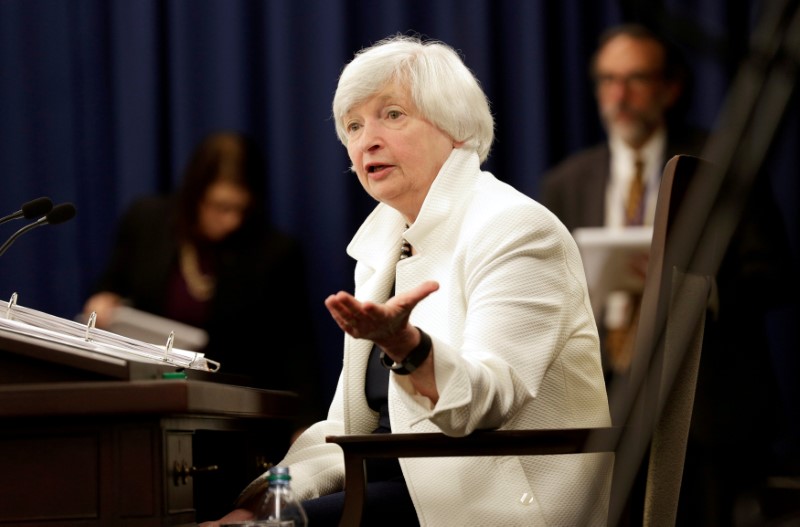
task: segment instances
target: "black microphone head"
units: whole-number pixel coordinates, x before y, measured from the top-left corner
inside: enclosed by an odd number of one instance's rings
[[[30,219],[45,215],[53,209],[53,205],[51,199],[47,197],[40,197],[23,204],[21,208],[22,214],[25,218]]]
[[[64,203],[55,206],[46,216],[46,222],[50,224],[56,224],[65,222],[73,218],[76,213],[76,209],[74,205],[70,203]]]

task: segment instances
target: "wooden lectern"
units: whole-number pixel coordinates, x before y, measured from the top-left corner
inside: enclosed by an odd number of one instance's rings
[[[217,374],[148,362],[64,351],[61,344],[0,330],[0,522],[1,526],[156,526],[193,525],[199,521],[215,519],[230,510],[239,491],[286,452],[291,432],[289,422],[297,407],[295,393],[262,390],[216,382]]]

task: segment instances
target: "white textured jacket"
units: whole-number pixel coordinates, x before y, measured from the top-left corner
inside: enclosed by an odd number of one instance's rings
[[[607,426],[611,423],[601,367],[598,338],[578,249],[567,230],[546,208],[481,169],[476,152],[455,148],[433,183],[415,223],[407,231],[403,217],[392,208],[380,203],[364,222],[346,250],[355,260],[355,296],[360,300],[387,301],[396,272],[396,291],[406,290],[426,280],[437,280],[441,287],[413,309],[410,321],[431,335],[436,382],[440,397],[436,405],[416,393],[407,377],[390,375],[389,408],[393,432],[440,432],[460,437],[479,429],[526,429]],[[402,459],[401,467],[422,526],[575,526],[582,507],[590,507],[593,526],[605,524],[610,478],[610,456],[600,455]],[[291,467],[294,491],[303,500],[342,490],[344,471],[340,447],[325,442],[326,434],[370,434],[377,426],[378,414],[369,408],[365,396],[365,374],[372,341],[344,337],[344,365],[327,419],[312,426],[293,445],[281,463]],[[397,263],[403,236],[413,245],[416,255]],[[597,478],[605,483],[598,495],[589,495]]]

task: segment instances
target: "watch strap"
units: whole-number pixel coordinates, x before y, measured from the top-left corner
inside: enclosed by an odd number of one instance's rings
[[[420,342],[401,362],[397,363],[387,356],[382,349],[380,353],[380,362],[383,367],[399,375],[408,375],[414,371],[426,360],[430,353],[432,348],[432,341],[429,335],[417,327],[417,329],[420,333]]]

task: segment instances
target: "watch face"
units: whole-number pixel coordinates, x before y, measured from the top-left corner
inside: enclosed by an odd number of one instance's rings
[[[385,354],[382,350],[380,353],[380,361],[383,367],[395,373],[402,375],[406,375],[412,372],[417,367],[413,367],[411,369],[407,369],[405,360],[400,363],[395,362]]]

